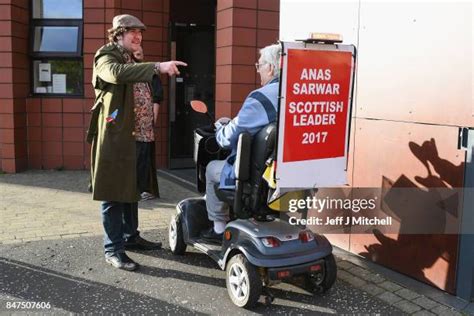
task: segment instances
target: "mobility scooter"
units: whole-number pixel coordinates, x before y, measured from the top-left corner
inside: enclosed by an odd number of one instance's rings
[[[211,243],[200,238],[200,232],[212,227],[213,223],[208,220],[205,197],[185,199],[177,204],[177,215],[172,216],[169,228],[169,243],[172,253],[176,255],[183,255],[188,245],[210,256],[226,274],[226,284],[229,297],[235,305],[246,308],[254,306],[263,294],[266,304],[273,302],[273,297],[267,288],[282,281],[289,281],[296,277],[303,278],[305,286],[315,292],[324,292],[331,288],[336,279],[337,268],[332,252],[332,247],[327,239],[306,229],[301,229],[278,218],[279,216],[267,206],[268,185],[262,178],[268,159],[274,155],[277,131],[274,123],[266,126],[252,138],[247,132],[239,135],[237,157],[235,162],[236,180],[236,189],[232,191],[215,188],[218,197],[229,205],[231,220],[226,226],[221,244]],[[205,166],[212,160],[225,158],[226,152],[220,149],[215,139],[214,127],[199,128],[195,131],[194,158],[196,164],[197,186],[199,192],[205,192]],[[207,113],[207,106],[201,101],[192,101],[192,109],[202,113]]]

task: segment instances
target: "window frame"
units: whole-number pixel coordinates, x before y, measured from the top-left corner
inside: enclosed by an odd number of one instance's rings
[[[35,87],[35,77],[34,62],[40,60],[44,62],[51,60],[67,60],[80,62],[82,65],[82,73],[81,84],[84,85],[84,71],[83,48],[84,9],[84,0],[82,0],[82,19],[72,18],[33,18],[34,11],[33,8],[35,0],[30,0],[30,7],[29,42],[29,56],[31,69],[30,74],[30,93],[34,96],[63,98],[68,97],[73,97],[84,96],[84,87],[81,93],[77,94],[65,93],[37,93]],[[46,52],[34,52],[35,34],[35,27],[47,27],[49,26],[77,27],[78,30],[76,52],[69,52],[53,51]]]
[[[50,97],[56,97],[65,98],[69,97],[73,98],[82,97],[84,96],[84,63],[82,58],[58,57],[35,57],[37,58],[32,57],[30,62],[32,66],[33,71],[30,71],[31,93],[33,96]],[[35,74],[34,65],[35,61],[48,62],[52,60],[61,60],[73,61],[81,63],[82,67],[81,75],[80,79],[83,87],[81,93],[55,93],[51,92],[41,93],[35,91],[34,82],[35,84]]]
[[[82,20],[61,20],[42,19],[38,20],[32,20],[30,27],[30,54],[36,57],[82,57],[83,31],[83,25]],[[34,51],[35,35],[35,27],[48,27],[50,26],[63,27],[77,27],[78,31],[76,47],[76,52],[66,51],[59,51],[37,52]]]

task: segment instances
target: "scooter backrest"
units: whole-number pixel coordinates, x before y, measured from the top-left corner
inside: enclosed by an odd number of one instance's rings
[[[250,173],[248,182],[250,185],[250,205],[248,205],[251,211],[259,211],[266,202],[268,190],[266,183],[263,179],[262,176],[266,168],[266,163],[268,159],[274,152],[276,143],[276,123],[271,123],[263,128],[253,137],[250,161]]]
[[[246,181],[249,179],[250,171],[250,167],[251,149],[252,139],[249,133],[246,132],[239,135],[237,150],[237,154],[235,163],[235,167],[236,179],[242,181]]]

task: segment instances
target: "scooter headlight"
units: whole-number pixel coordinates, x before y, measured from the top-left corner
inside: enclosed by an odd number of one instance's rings
[[[264,246],[272,248],[277,247],[279,247],[281,244],[279,240],[277,238],[269,236],[270,237],[265,237],[261,238],[262,242],[264,245]]]

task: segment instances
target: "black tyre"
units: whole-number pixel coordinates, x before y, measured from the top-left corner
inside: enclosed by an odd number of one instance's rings
[[[262,292],[262,282],[255,266],[250,263],[245,256],[241,254],[237,254],[231,258],[226,267],[226,284],[229,296],[234,304],[240,307],[247,308],[255,306]]]
[[[174,215],[171,219],[169,226],[169,245],[172,253],[176,255],[182,255],[185,253],[187,245],[185,244],[183,236],[183,231],[181,223],[177,220],[178,215]]]
[[[305,276],[305,288],[311,292],[316,293],[324,293],[328,291],[334,284],[336,280],[337,276],[337,266],[333,254],[331,254],[325,258],[324,263],[325,264],[324,275],[309,275]]]
[[[321,285],[322,287],[323,293],[330,289],[334,284],[336,280],[337,276],[337,267],[335,259],[333,254],[331,254],[325,258],[325,276],[323,281]]]

